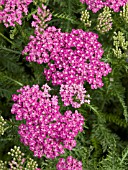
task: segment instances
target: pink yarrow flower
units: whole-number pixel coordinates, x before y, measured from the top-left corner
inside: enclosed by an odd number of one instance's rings
[[[82,162],[75,159],[71,156],[68,156],[66,160],[64,158],[60,158],[59,161],[56,166],[57,170],[82,170]]]
[[[102,8],[106,6],[107,6],[114,10],[114,12],[119,12],[120,11],[120,7],[125,6],[128,1],[128,0],[80,0],[80,2],[84,4],[85,2],[88,6],[88,9],[93,11],[95,13],[101,9]]]
[[[65,152],[64,149],[72,150],[76,145],[75,137],[76,137],[78,133],[83,131],[84,117],[77,111],[76,110],[74,114],[73,112],[69,110],[64,113],[64,115],[62,115],[59,111],[60,107],[58,104],[58,97],[56,96],[51,96],[48,92],[52,89],[46,84],[42,86],[42,90],[41,91],[38,85],[33,85],[32,87],[28,86],[24,86],[24,87],[16,91],[20,93],[21,94],[16,95],[15,93],[12,97],[13,101],[15,102],[12,107],[11,112],[11,113],[16,115],[16,120],[26,120],[26,124],[22,124],[19,126],[19,130],[18,132],[21,138],[21,142],[25,145],[29,146],[30,150],[34,152],[34,156],[41,158],[44,154],[48,158],[54,158]]]
[[[0,22],[3,22],[6,27],[13,26],[14,28],[16,22],[17,23],[20,25],[22,24],[22,22],[23,14],[27,15],[28,13],[28,8],[29,4],[34,0],[21,0],[23,1],[19,0],[2,0],[1,2],[0,0],[0,5],[4,6],[3,7],[2,11],[1,9],[0,12]]]
[[[30,41],[27,46],[26,46],[22,52],[23,55],[26,54],[26,60],[30,62],[37,62],[38,64],[47,63],[49,68],[47,69],[45,68],[43,73],[46,77],[47,81],[52,80],[53,85],[70,84],[82,84],[86,81],[90,84],[92,89],[95,89],[103,86],[102,77],[105,76],[112,71],[112,70],[108,64],[100,61],[102,57],[103,53],[103,49],[100,47],[102,46],[98,41],[98,35],[92,32],[86,32],[81,29],[75,30],[74,28],[71,33],[62,33],[60,29],[56,29],[55,27],[48,27],[42,34],[34,36],[30,36]]]

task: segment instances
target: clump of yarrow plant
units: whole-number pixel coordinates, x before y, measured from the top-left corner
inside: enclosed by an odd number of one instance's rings
[[[70,32],[63,32],[55,27],[48,27],[47,22],[51,20],[52,16],[47,8],[43,5],[37,9],[37,14],[33,15],[32,27],[35,27],[34,34],[30,36],[30,40],[23,50],[21,55],[26,55],[26,60],[30,62],[35,62],[38,64],[47,64],[47,68],[45,68],[43,73],[46,77],[47,81],[51,80],[53,85],[59,85],[60,88],[59,93],[65,107],[70,105],[75,108],[79,108],[83,103],[90,103],[90,96],[87,92],[84,86],[85,81],[89,83],[92,89],[100,88],[104,85],[101,78],[108,75],[112,70],[109,64],[102,61],[102,56],[104,52],[101,44],[98,40],[98,34],[91,32],[86,32],[81,29],[74,29]],[[76,145],[75,137],[79,134],[78,133],[83,131],[84,118],[76,109],[74,113],[70,110],[66,110],[63,115],[60,112],[60,107],[58,103],[58,95],[50,95],[51,88],[46,84],[40,88],[39,85],[28,86],[23,86],[21,89],[17,90],[18,94],[13,94],[12,99],[14,103],[10,112],[16,116],[16,120],[25,120],[25,123],[20,125],[18,132],[19,133],[21,142],[25,145],[33,152],[35,157],[41,158],[44,154],[48,158],[53,159],[65,153],[65,149],[72,150]],[[69,156],[67,160],[61,159],[57,165],[58,170],[76,169],[82,170],[82,163]]]

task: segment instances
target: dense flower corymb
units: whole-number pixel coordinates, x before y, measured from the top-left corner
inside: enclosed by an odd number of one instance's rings
[[[78,133],[83,131],[82,125],[83,127],[84,121],[84,120],[83,116],[76,111],[73,113],[69,110],[64,113],[64,115],[62,115],[59,111],[58,99],[57,96],[51,96],[48,92],[51,88],[46,84],[42,86],[42,90],[40,90],[38,85],[33,85],[32,87],[26,86],[17,91],[21,93],[17,95],[13,95],[13,101],[15,102],[12,107],[11,112],[16,115],[16,119],[19,120],[25,119],[26,120],[26,124],[21,124],[19,127],[19,131],[18,131],[21,137],[21,142],[25,143],[24,144],[29,146],[30,150],[34,152],[34,156],[41,157],[45,154],[48,158],[54,158],[64,153],[64,149],[72,150],[72,148],[76,146],[76,142],[74,138],[75,138]]]
[[[6,27],[13,26],[15,26],[15,22],[19,24],[20,25],[22,24],[22,20],[21,20],[23,16],[23,12],[26,16],[28,12],[28,5],[34,0],[1,0],[0,2],[0,6],[2,6],[2,10],[0,10],[0,22],[3,22]]]
[[[26,59],[30,62],[37,62],[38,64],[47,63],[48,63],[48,65],[49,69],[44,69],[44,74],[45,74],[48,81],[52,79],[52,81],[53,85],[70,84],[83,84],[85,80],[86,81],[90,84],[92,89],[95,89],[103,86],[102,77],[103,76],[105,76],[112,71],[111,70],[110,65],[100,61],[101,58],[103,53],[103,49],[100,47],[102,46],[98,41],[98,35],[94,33],[90,32],[85,32],[81,29],[75,30],[74,28],[71,33],[62,33],[60,29],[56,29],[55,27],[48,27],[44,32],[44,33],[37,36],[30,36],[30,41],[27,46],[26,46],[22,52],[23,55],[27,53],[27,55]]]
[[[120,11],[120,7],[125,6],[128,1],[128,0],[80,0],[80,2],[85,3],[88,5],[88,9],[93,11],[95,13],[105,6],[107,6],[114,10],[114,12],[119,12]]]
[[[82,170],[82,162],[75,159],[71,156],[68,156],[66,160],[64,158],[60,158],[59,161],[56,166],[57,170]]]

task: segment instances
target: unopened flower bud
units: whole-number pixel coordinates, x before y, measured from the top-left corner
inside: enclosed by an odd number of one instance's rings
[[[124,20],[127,24],[128,22],[128,2],[124,7],[123,5],[123,9],[124,10],[120,11],[120,15]]]
[[[2,116],[0,116],[0,135],[4,135],[4,133],[6,129],[5,127],[6,123],[6,122]]]
[[[117,34],[115,31],[114,35],[115,34],[113,37],[113,41],[114,39],[113,44],[115,48],[113,48],[114,55],[118,58],[121,58],[123,54],[124,56],[127,54],[122,51],[126,51],[128,46],[128,41],[125,40],[125,37],[123,33],[119,31],[118,32]]]
[[[97,28],[99,32],[103,33],[107,32],[112,29],[112,22],[111,9],[110,11],[109,7],[104,7],[103,12],[99,14],[97,22]]]
[[[89,20],[90,16],[89,12],[86,10],[84,11],[82,11],[81,15],[82,14],[80,19],[84,24],[86,27],[90,27],[91,25],[91,21]]]

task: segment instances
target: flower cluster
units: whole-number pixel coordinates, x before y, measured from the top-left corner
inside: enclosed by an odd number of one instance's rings
[[[44,32],[44,33],[34,37],[35,36],[30,36],[30,41],[27,46],[26,46],[22,52],[23,56],[25,54],[27,55],[26,60],[30,62],[37,62],[38,64],[47,63],[48,63],[48,65],[49,69],[44,69],[44,74],[45,74],[48,81],[52,78],[52,81],[53,85],[70,84],[83,84],[85,80],[86,81],[90,84],[92,89],[95,89],[103,86],[102,77],[103,76],[105,76],[112,71],[111,70],[110,65],[100,61],[101,58],[103,53],[103,49],[101,47],[102,45],[97,41],[98,37],[98,35],[94,33],[90,32],[85,32],[81,29],[76,29],[78,30],[73,29],[71,33],[62,33],[60,29],[56,29],[55,27],[48,27]]]
[[[8,163],[1,160],[0,161],[0,166],[1,170],[7,170],[7,166],[5,165]]]
[[[114,34],[113,39],[114,41],[113,42],[114,48],[113,49],[114,55],[118,58],[122,58],[124,55],[124,57],[128,56],[124,53],[128,53],[126,52],[128,48],[128,41],[125,40],[125,37],[123,33],[119,31],[118,32],[114,32],[115,36]]]
[[[67,85],[69,84],[64,85],[62,84],[60,89],[60,93],[62,100],[63,101],[65,106],[69,106],[71,103],[72,107],[77,108],[82,107],[80,106],[84,103],[88,103],[89,105],[90,101],[90,100],[85,99],[86,96],[86,98],[88,97],[89,99],[90,95],[86,95],[88,96],[84,95],[86,94],[86,91],[82,84],[76,85],[77,84]]]
[[[85,11],[82,11],[80,20],[84,23],[85,27],[91,27],[91,21],[89,20],[90,16],[89,12],[87,10],[83,10]]]
[[[128,23],[128,2],[124,7],[123,5],[123,9],[124,10],[120,11],[120,15],[125,22]]]
[[[42,5],[42,8],[38,7],[37,11],[37,15],[33,14],[33,17],[35,21],[32,21],[31,25],[33,26],[31,27],[35,27],[35,34],[37,35],[41,33],[43,33],[44,30],[47,26],[47,21],[50,21],[52,17],[52,13],[51,15],[49,9],[46,9],[46,7],[43,3]]]
[[[27,169],[36,170],[40,170],[42,169],[38,168],[38,166],[37,162],[30,158],[26,158],[28,159],[24,158],[24,156],[25,154],[21,152],[20,147],[14,146],[14,148],[9,151],[11,152],[8,152],[8,156],[9,154],[13,159],[10,161],[8,163],[11,169],[12,170],[18,170],[16,169],[21,170],[29,170]]]
[[[11,149],[9,153],[8,151],[8,155],[11,155],[13,158],[14,159],[9,162],[9,165],[11,169],[16,169],[14,168],[21,170],[23,167],[23,165],[25,161],[25,159],[23,157],[24,155],[25,154],[20,151],[20,147],[14,146],[14,149]]]
[[[0,118],[0,135],[3,135],[7,128],[7,126],[5,129],[5,126],[7,123],[1,115]]]
[[[119,12],[120,8],[120,7],[125,6],[128,1],[128,0],[80,0],[81,3],[86,3],[88,5],[88,9],[93,11],[95,13],[105,6],[107,6],[114,10],[114,12]]]
[[[22,24],[22,20],[21,20],[23,16],[23,12],[26,16],[28,12],[28,5],[33,1],[31,0],[21,0],[23,1],[19,0],[3,0],[1,1],[0,2],[0,6],[2,6],[2,10],[0,10],[0,22],[3,22],[6,27],[13,26],[15,26],[15,22],[19,24],[20,25]]]
[[[76,111],[73,113],[70,111],[66,111],[63,116],[59,111],[58,99],[57,96],[51,96],[49,93],[50,87],[46,84],[42,86],[42,90],[40,90],[38,85],[34,85],[30,88],[29,86],[25,86],[19,90],[20,94],[16,95],[14,93],[13,97],[14,103],[11,110],[12,114],[16,114],[16,119],[19,120],[25,119],[26,120],[26,124],[21,124],[19,127],[19,131],[17,132],[21,135],[21,140],[24,144],[29,146],[30,150],[34,152],[34,156],[41,157],[45,154],[48,158],[54,158],[64,153],[64,149],[72,150],[72,148],[76,146],[76,142],[74,138],[75,138],[78,133],[83,131],[83,128],[84,120],[83,116]]]
[[[100,13],[97,20],[98,22],[97,26],[97,30],[101,32],[102,33],[108,32],[108,31],[112,29],[112,20],[111,11],[109,7],[104,7],[103,12]]]
[[[75,159],[71,156],[68,156],[66,160],[64,158],[60,158],[59,161],[56,166],[57,170],[82,170],[82,162]]]

